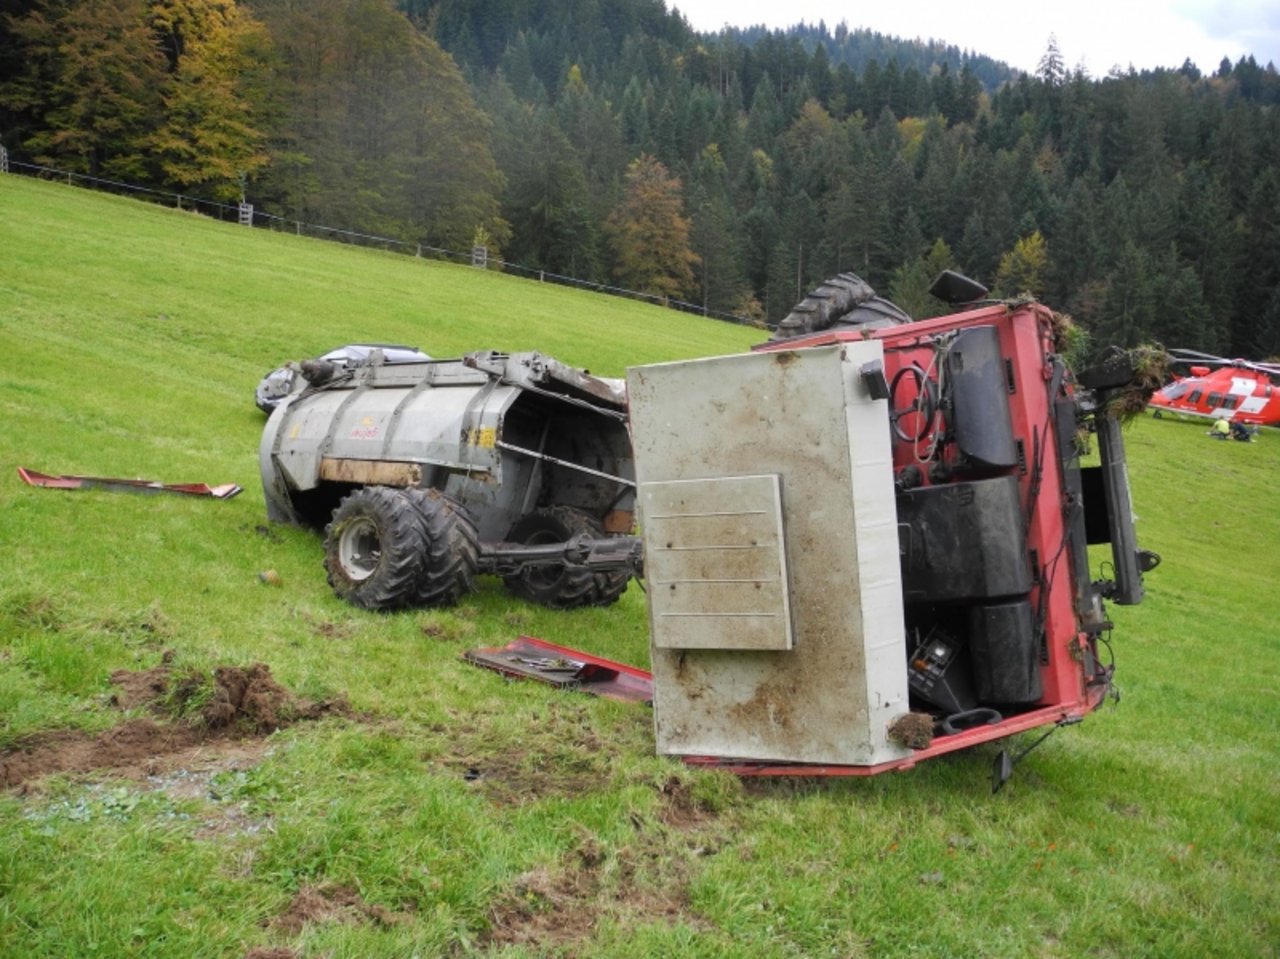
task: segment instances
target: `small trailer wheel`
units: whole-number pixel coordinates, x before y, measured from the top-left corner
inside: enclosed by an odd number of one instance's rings
[[[340,598],[365,609],[388,610],[412,605],[415,600],[415,588],[426,553],[426,536],[420,515],[404,491],[372,485],[355,491],[341,501],[325,531],[325,567],[329,584]]]
[[[515,595],[554,609],[570,609],[591,605],[602,606],[615,603],[626,589],[631,575],[624,570],[595,571],[582,567],[560,565],[527,568],[520,573],[503,578],[505,585]],[[584,511],[569,506],[556,506],[536,510],[517,521],[507,537],[510,541],[532,545],[562,543],[584,533],[593,538],[602,538],[606,535],[600,523]]]

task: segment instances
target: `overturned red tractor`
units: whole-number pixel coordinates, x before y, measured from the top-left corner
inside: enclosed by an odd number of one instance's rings
[[[1143,598],[1142,577],[1159,559],[1136,545],[1116,400],[1142,407],[1133,358],[1120,352],[1091,372],[1073,377],[1058,352],[1059,318],[1039,303],[982,301],[985,289],[945,273],[935,291],[962,305],[950,316],[913,323],[850,274],[817,289],[782,325],[779,336],[751,353],[633,368],[627,379],[639,517],[644,536],[652,673],[532,640],[470,656],[479,663],[511,673],[537,676],[544,655],[554,681],[652,703],[659,752],[744,774],[863,775],[910,767],[921,760],[1032,729],[1072,724],[1099,705],[1113,688],[1104,600],[1133,605]],[[1113,580],[1090,577],[1088,547],[1109,542]],[[993,782],[1003,784],[1018,757],[999,752]],[[1101,465],[1081,467],[1082,445],[1097,442]]]

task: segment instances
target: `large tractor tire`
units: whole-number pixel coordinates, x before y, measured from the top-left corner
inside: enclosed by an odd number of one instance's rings
[[[475,526],[464,507],[438,490],[406,490],[420,516],[426,540],[425,556],[415,585],[415,605],[437,607],[454,605],[465,595],[475,589],[474,578],[478,562],[478,536]]]
[[[525,568],[522,572],[504,578],[505,586],[517,596],[554,609],[568,609],[591,605],[602,606],[613,604],[626,590],[630,577],[627,570],[592,571],[585,568],[560,565]],[[556,506],[533,511],[517,522],[507,537],[510,541],[532,545],[566,542],[575,536],[584,533],[594,538],[604,538],[605,534],[601,524],[587,513],[572,507]]]
[[[341,501],[325,531],[325,566],[329,584],[338,596],[359,607],[374,610],[391,610],[413,605],[427,548],[427,540],[419,511],[406,491],[371,485],[355,491]]]
[[[821,283],[781,321],[770,339],[776,341],[829,329],[847,329],[860,328],[872,330],[911,322],[911,317],[891,302],[878,296],[866,282],[853,273],[842,273]]]

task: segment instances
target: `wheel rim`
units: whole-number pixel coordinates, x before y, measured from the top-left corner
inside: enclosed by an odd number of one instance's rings
[[[381,541],[376,524],[368,518],[360,517],[353,520],[342,529],[338,545],[338,558],[344,574],[353,582],[360,582],[370,577],[377,568],[381,557]]]
[[[556,586],[564,574],[563,568],[558,566],[534,566],[526,569],[523,574],[526,582],[535,588],[548,588]],[[526,545],[542,545],[561,542],[562,538],[551,530],[541,530],[526,538]]]

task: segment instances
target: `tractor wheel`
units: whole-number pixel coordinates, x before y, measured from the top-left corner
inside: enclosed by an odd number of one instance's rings
[[[631,575],[625,570],[593,571],[584,568],[563,566],[528,567],[522,572],[504,578],[504,583],[511,592],[525,599],[556,609],[568,609],[591,605],[603,606],[615,603],[626,589]],[[508,537],[510,541],[533,545],[565,542],[584,532],[594,538],[603,538],[605,534],[601,524],[585,512],[572,507],[558,506],[536,510],[517,522]]]
[[[424,558],[415,588],[415,604],[423,606],[452,606],[475,588],[474,577],[478,562],[478,533],[465,508],[445,494],[433,489],[421,490],[416,489],[406,491],[420,516],[426,539]]]
[[[775,341],[828,329],[845,329],[860,328],[871,330],[911,322],[910,316],[886,299],[876,296],[875,292],[864,280],[852,273],[842,273],[825,281],[812,291],[780,322],[771,339]]]
[[[401,608],[415,603],[415,588],[427,549],[424,525],[411,499],[404,491],[372,485],[353,492],[341,501],[325,531],[325,566],[330,586],[339,597],[365,609],[382,610]]]

